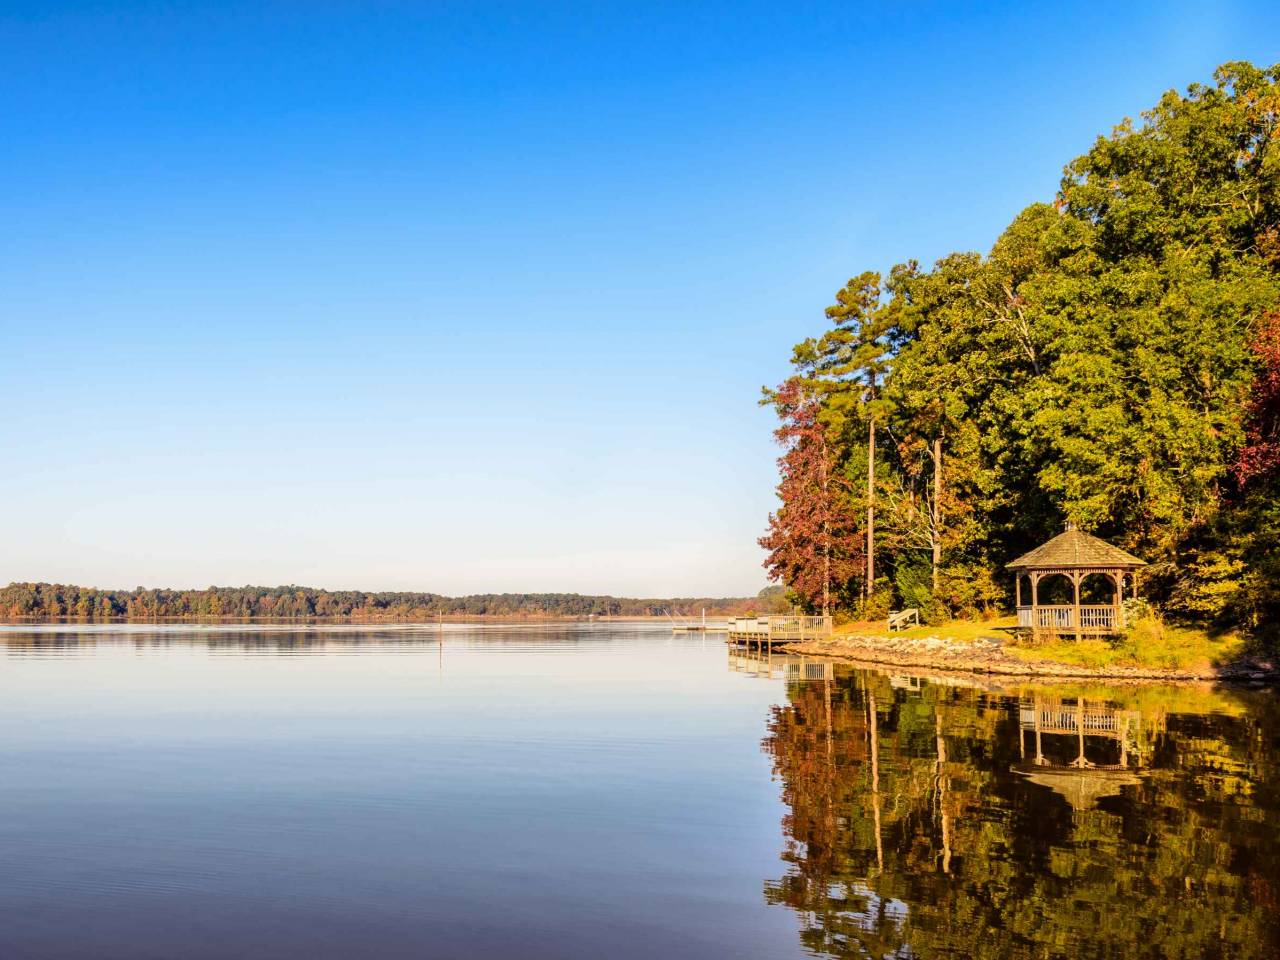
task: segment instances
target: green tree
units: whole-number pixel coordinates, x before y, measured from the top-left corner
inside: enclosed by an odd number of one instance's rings
[[[1149,587],[1170,613],[1258,623],[1259,584],[1272,574],[1262,542],[1269,523],[1268,494],[1238,491],[1237,460],[1247,440],[1246,402],[1266,361],[1254,349],[1264,317],[1280,303],[1280,70],[1233,62],[1217,70],[1213,83],[1167,94],[1139,122],[1125,121],[1067,166],[1054,203],[1033,204],[1016,217],[987,254],[953,253],[925,270],[912,262],[894,267],[885,283],[872,271],[851,279],[827,313],[834,327],[795,347],[796,374],[815,385],[837,460],[862,487],[871,565],[891,572],[897,601],[921,599],[923,568],[938,613],[982,609],[1005,597],[999,571],[1005,562],[1061,529],[1068,519],[1145,557],[1151,564]]]

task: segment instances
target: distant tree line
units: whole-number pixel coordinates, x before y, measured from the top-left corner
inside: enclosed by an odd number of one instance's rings
[[[759,598],[696,598],[638,599],[572,594],[479,594],[453,598],[432,593],[336,591],[297,586],[259,587],[214,587],[196,590],[146,589],[118,591],[48,583],[14,583],[0,589],[0,616],[19,618],[151,619],[156,618],[340,618],[376,621],[408,621],[447,617],[484,617],[693,616],[706,609],[709,614],[743,613],[777,599],[770,591]]]
[[[1013,582],[1003,565],[1062,530],[1068,520],[1148,560],[1144,584],[1166,614],[1229,626],[1260,628],[1280,623],[1280,107],[1280,65],[1262,69],[1238,61],[1219,68],[1213,83],[1167,94],[1137,124],[1127,120],[1066,166],[1057,196],[1020,212],[987,253],[953,252],[927,268],[914,261],[857,275],[836,293],[824,330],[794,347],[792,376],[764,396],[780,417],[780,503],[762,540],[772,577],[805,606],[881,616],[891,606],[919,607],[933,620],[1009,607]]]

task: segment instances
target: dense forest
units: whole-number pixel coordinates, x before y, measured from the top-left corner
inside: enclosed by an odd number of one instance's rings
[[[454,598],[430,593],[335,591],[295,586],[265,587],[214,587],[198,590],[144,589],[117,591],[44,583],[14,583],[0,590],[0,616],[12,617],[109,619],[114,618],[342,618],[371,621],[409,621],[445,617],[480,617],[694,616],[706,609],[708,613],[742,613],[770,600],[767,589],[759,598],[707,598],[633,599],[572,594],[480,594]]]
[[[792,376],[764,396],[780,416],[780,503],[762,540],[771,576],[807,607],[881,616],[891,606],[917,606],[933,621],[1009,608],[1013,582],[1002,566],[1073,523],[1148,560],[1144,589],[1167,616],[1254,630],[1280,621],[1280,264],[1280,65],[1262,69],[1237,61],[1215,71],[1214,83],[1168,93],[1137,122],[1125,121],[1066,166],[1057,196],[1019,212],[987,253],[953,252],[926,268],[913,261],[857,275],[835,294],[824,328],[794,348]]]

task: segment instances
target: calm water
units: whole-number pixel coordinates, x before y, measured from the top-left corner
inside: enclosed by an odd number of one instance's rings
[[[1053,686],[989,689],[778,658],[767,664],[730,656],[718,637],[674,637],[660,626],[464,626],[435,628],[0,627],[0,957],[348,957],[1275,956],[1280,938],[1280,705],[1273,693]]]

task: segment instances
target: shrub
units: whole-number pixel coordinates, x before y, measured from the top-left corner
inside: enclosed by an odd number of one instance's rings
[[[859,602],[858,613],[859,619],[867,621],[885,620],[892,608],[893,598],[893,591],[888,579],[878,578],[872,596]]]
[[[1148,601],[1142,598],[1129,598],[1122,601],[1120,617],[1121,621],[1120,627],[1126,631],[1132,626],[1144,620],[1155,617],[1154,609]]]

